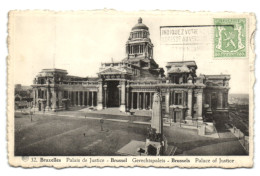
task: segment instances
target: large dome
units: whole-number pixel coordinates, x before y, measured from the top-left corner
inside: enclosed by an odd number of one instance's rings
[[[141,29],[149,30],[149,29],[146,25],[142,23],[142,18],[140,18],[139,17],[138,22],[132,29],[132,30]]]

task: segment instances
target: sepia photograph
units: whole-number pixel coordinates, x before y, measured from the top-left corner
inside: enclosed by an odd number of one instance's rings
[[[8,90],[13,95],[8,95],[9,107],[14,110],[8,112],[10,128],[9,155],[18,160],[14,165],[55,163],[62,162],[85,162],[73,156],[88,157],[86,163],[98,164],[99,162],[125,164],[130,163],[137,165],[141,162],[153,162],[177,164],[181,162],[193,162],[197,164],[211,162],[201,157],[219,156],[218,163],[222,164],[239,165],[232,157],[246,157],[248,162],[245,166],[251,166],[253,135],[253,97],[253,88],[254,76],[249,67],[254,61],[252,34],[256,24],[254,14],[219,13],[165,12],[156,11],[144,12],[124,12],[100,10],[96,11],[62,12],[40,11],[9,11],[9,74],[10,80]]]

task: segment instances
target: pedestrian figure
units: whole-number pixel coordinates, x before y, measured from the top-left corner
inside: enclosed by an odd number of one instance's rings
[[[84,137],[86,136],[85,133],[83,133]]]
[[[105,131],[103,129],[103,125],[104,121],[102,118],[100,121],[101,129],[101,131]]]
[[[34,112],[30,111],[31,123],[32,121],[32,117],[33,113]]]

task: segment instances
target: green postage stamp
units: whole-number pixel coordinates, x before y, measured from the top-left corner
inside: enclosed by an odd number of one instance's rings
[[[214,35],[214,57],[218,58],[221,57],[246,57],[246,19],[244,18],[215,18],[214,21],[215,28]]]

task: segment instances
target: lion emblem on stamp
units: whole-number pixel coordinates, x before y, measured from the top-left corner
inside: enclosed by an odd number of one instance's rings
[[[246,19],[244,18],[236,18],[232,19],[230,18],[226,19],[220,18],[216,18],[218,19],[214,19],[215,30],[214,33],[214,57],[246,57]]]

